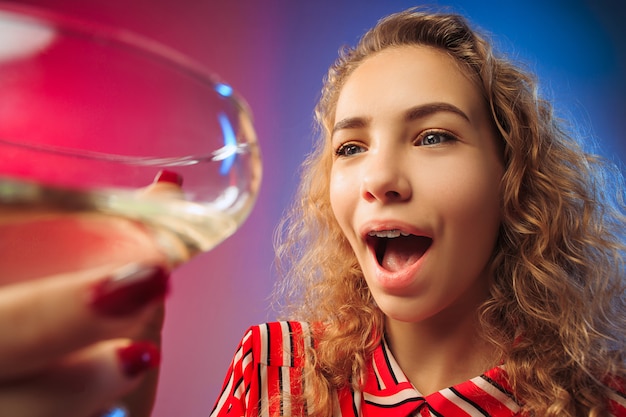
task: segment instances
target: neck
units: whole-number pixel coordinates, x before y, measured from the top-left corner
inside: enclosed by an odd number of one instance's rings
[[[454,385],[481,374],[495,365],[495,349],[480,334],[477,314],[447,314],[416,323],[401,322],[387,317],[386,324],[386,338],[394,357],[409,380],[423,396]]]

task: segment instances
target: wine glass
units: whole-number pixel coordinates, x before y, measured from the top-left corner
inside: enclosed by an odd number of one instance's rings
[[[231,87],[200,65],[171,49],[123,30],[113,29],[32,7],[2,4],[0,8],[0,185],[0,251],[16,243],[7,236],[27,237],[35,231],[60,242],[70,240],[78,217],[83,225],[104,219],[124,221],[146,231],[175,266],[198,253],[209,250],[234,233],[250,213],[258,193],[261,177],[261,159],[251,116],[246,104]],[[164,183],[151,183],[165,176],[183,180],[182,184],[154,192],[153,188]]]

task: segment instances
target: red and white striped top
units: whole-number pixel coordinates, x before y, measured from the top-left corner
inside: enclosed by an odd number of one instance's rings
[[[482,375],[426,396],[420,394],[407,379],[383,341],[375,351],[368,367],[368,376],[362,391],[354,392],[348,387],[337,392],[338,406],[334,413],[334,417],[363,417],[438,416],[454,417],[477,416],[508,417],[519,416],[520,405],[513,395],[506,379],[505,371],[500,367],[493,368]],[[306,345],[313,346],[307,323],[293,322],[273,322],[251,327],[241,341],[226,376],[222,391],[210,417],[235,416],[258,416],[269,417],[300,414],[289,399],[302,393],[302,354]],[[626,399],[623,392],[614,395],[611,401],[615,416],[621,417],[626,416]]]

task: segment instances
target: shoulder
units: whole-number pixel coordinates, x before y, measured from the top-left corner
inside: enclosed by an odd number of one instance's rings
[[[307,347],[312,346],[309,323],[293,321],[281,321],[260,324],[249,327],[239,344],[224,380],[222,391],[216,402],[211,416],[227,416],[278,415],[278,411],[274,412],[273,407],[277,404],[274,400],[275,396],[288,395],[300,395],[302,388],[301,380],[304,366],[304,357]]]
[[[252,326],[248,329],[242,339],[241,345],[246,347],[245,350],[251,353],[253,358],[253,362],[269,366],[303,367],[303,359],[306,349],[313,346],[311,334],[311,327],[307,322],[291,321],[275,321]]]

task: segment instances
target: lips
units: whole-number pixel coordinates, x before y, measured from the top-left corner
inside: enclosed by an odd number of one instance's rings
[[[432,238],[394,231],[386,231],[384,232],[374,232],[369,234],[367,238],[367,243],[375,255],[378,263],[382,268],[391,272],[395,272],[400,271],[416,263],[424,254],[428,250],[432,243]]]

